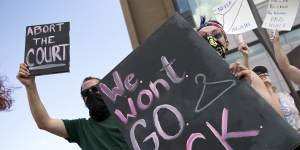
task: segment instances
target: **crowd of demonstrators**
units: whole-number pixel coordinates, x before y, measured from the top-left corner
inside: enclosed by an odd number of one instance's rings
[[[278,63],[280,69],[287,77],[289,79],[295,83],[299,85],[300,85],[300,69],[290,64],[288,58],[285,53],[283,49],[280,44],[280,37],[278,32],[276,30],[275,35],[275,36],[270,39],[272,40],[275,53],[275,56]]]
[[[205,16],[201,18],[200,28],[197,30],[199,35],[206,39],[211,46],[216,50],[218,54],[224,58],[225,58],[225,54],[228,49],[229,45],[229,42],[227,36],[224,31],[222,26],[218,21],[212,20],[206,20]],[[238,63],[232,63],[234,64],[230,64],[230,69],[237,79],[243,78],[247,79],[247,80],[253,89],[263,97],[275,110],[277,112],[281,115],[279,104],[274,103],[272,99],[272,95],[268,92],[268,90],[264,84],[264,82],[260,79],[258,75],[250,69]]]
[[[2,111],[10,109],[12,105],[13,100],[12,99],[11,95],[12,89],[7,87],[6,88],[5,81],[5,77],[0,77],[0,111]]]
[[[40,99],[35,81],[35,77],[31,76],[30,75],[27,64],[22,63],[20,66],[19,71],[17,77],[20,82],[25,86],[27,93],[30,109],[33,117],[39,129],[45,130],[51,133],[64,138],[70,142],[74,142],[78,144],[83,150],[98,150],[102,149],[117,150],[126,150],[130,148],[125,141],[125,139],[122,135],[118,125],[114,117],[110,115],[109,111],[100,94],[99,90],[98,85],[101,81],[100,79],[93,77],[88,77],[84,79],[80,89],[81,89],[81,95],[86,106],[89,110],[90,117],[89,119],[81,118],[82,119],[68,120],[56,119],[49,116],[41,100]]]
[[[278,91],[276,87],[273,84],[267,69],[265,66],[257,66],[253,68],[253,72],[255,72],[260,78],[264,83],[264,84],[272,98],[272,101],[269,102],[273,107],[296,131],[300,133],[300,119],[299,112],[295,104],[293,97],[288,94],[290,93],[282,92]],[[238,49],[242,53],[244,61],[244,63],[248,65],[249,67],[249,55],[248,57],[249,52],[249,48],[245,42],[241,42]]]
[[[81,118],[72,120],[62,119],[57,119],[50,117],[40,99],[34,77],[30,75],[27,64],[21,63],[17,77],[17,78],[26,88],[29,104],[32,115],[38,127],[51,133],[64,138],[70,142],[76,142],[83,150],[102,149],[111,149],[109,150],[120,149],[125,150],[129,148],[122,135],[117,122],[111,115],[100,94],[99,87],[100,79],[93,77],[88,77],[83,80],[80,90],[82,98],[86,106],[89,110],[90,118],[88,119]],[[281,93],[276,91],[269,77],[267,69],[262,66],[256,67],[253,71],[249,67],[248,57],[249,53],[249,48],[246,43],[241,42],[238,49],[242,52],[244,59],[244,65],[237,63],[230,64],[229,70],[230,69],[237,79],[245,78],[255,91],[263,97],[274,109],[281,116],[292,126],[298,131],[300,131],[300,120],[298,111],[291,96],[285,93]],[[208,42],[222,58],[225,58],[225,54],[229,46],[229,42],[221,24],[214,20],[208,20],[204,17],[201,17],[201,23],[199,29],[197,30],[198,34],[207,40]],[[300,70],[290,65],[279,43],[279,38],[277,34],[273,41],[276,52],[276,56],[282,69],[288,77],[296,83],[300,84]],[[1,81],[0,83],[1,89],[0,109],[9,108],[11,105],[10,90],[5,89]]]

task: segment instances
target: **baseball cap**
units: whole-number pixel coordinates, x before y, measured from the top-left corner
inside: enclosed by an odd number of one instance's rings
[[[258,75],[265,73],[268,73],[268,71],[266,67],[262,66],[257,66],[253,68],[252,71],[256,73]]]

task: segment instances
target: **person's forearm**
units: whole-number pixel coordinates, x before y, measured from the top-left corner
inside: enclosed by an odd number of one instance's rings
[[[249,56],[245,54],[243,54],[243,56],[244,66],[248,68],[250,67],[249,64]]]
[[[252,72],[251,78],[252,84],[251,82],[251,87],[262,97],[266,100],[267,103],[271,105],[276,112],[281,116],[282,116],[282,114],[280,110],[280,106],[278,102],[277,101],[279,100],[274,99],[274,98],[267,88],[264,83],[256,74]]]
[[[271,101],[272,97],[271,99],[271,96],[268,91],[264,83],[255,73],[251,72],[251,87],[265,99],[268,101]]]
[[[32,115],[37,125],[40,129],[44,129],[45,126],[50,117],[49,116],[45,108],[42,103],[38,94],[37,87],[36,89],[36,84],[31,85],[33,86],[27,87],[26,87],[29,104]]]
[[[287,78],[291,80],[297,84],[300,84],[300,72],[299,68],[295,67],[296,66],[291,65],[288,59],[288,58],[284,52],[282,48],[278,42],[276,42],[275,44],[274,42],[275,56],[276,57],[279,67],[282,71],[287,77]]]
[[[285,53],[284,52],[284,51],[280,45],[280,43],[278,42],[276,42],[272,45],[274,46],[275,54],[276,59],[280,68],[280,69],[284,71],[286,68],[287,70],[290,64],[288,59]]]

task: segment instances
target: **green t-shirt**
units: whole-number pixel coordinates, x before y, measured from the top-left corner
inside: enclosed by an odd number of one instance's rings
[[[82,150],[129,150],[128,144],[125,142],[125,138],[122,136],[121,132],[118,127],[117,123],[114,118],[111,116],[109,118],[101,122],[97,122],[90,118],[90,119],[63,120],[66,129],[69,136],[70,137],[66,139],[71,143],[76,143],[80,146]]]

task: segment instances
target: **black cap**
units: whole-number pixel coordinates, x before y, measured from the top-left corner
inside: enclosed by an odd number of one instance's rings
[[[262,66],[257,66],[253,68],[253,71],[258,75],[265,73],[268,73],[268,71],[266,67]]]

